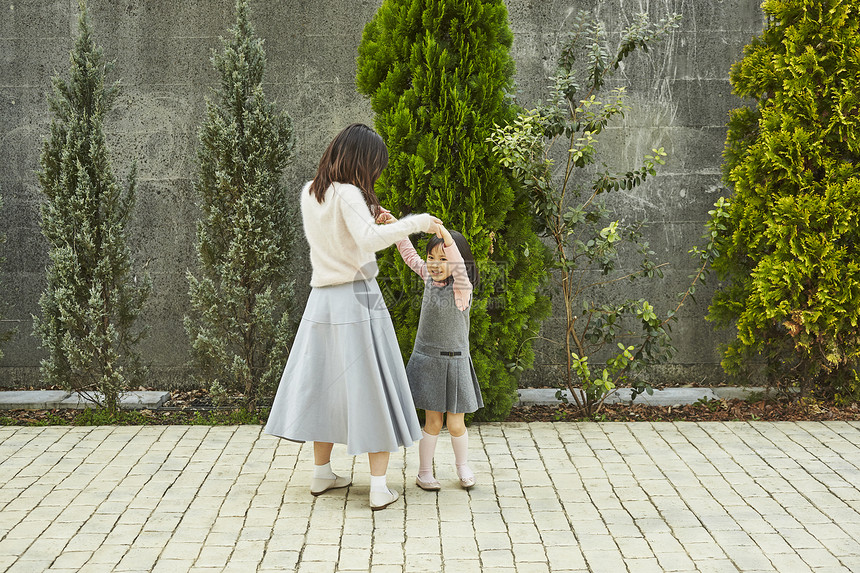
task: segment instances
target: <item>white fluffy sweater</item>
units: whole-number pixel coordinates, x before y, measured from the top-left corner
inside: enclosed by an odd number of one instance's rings
[[[429,214],[409,215],[391,224],[377,225],[363,197],[361,190],[351,184],[335,183],[326,190],[325,199],[321,204],[309,191],[310,181],[303,188],[301,194],[301,209],[304,229],[310,248],[310,258],[313,270],[310,285],[315,288],[374,278],[378,274],[375,253],[414,233],[428,231],[433,224]]]

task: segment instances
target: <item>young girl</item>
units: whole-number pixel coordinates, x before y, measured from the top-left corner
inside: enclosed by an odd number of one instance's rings
[[[440,227],[441,236],[430,238],[426,248],[426,263],[416,252],[408,238],[397,243],[400,254],[409,267],[425,281],[425,286],[421,312],[414,348],[406,369],[415,406],[425,410],[425,425],[419,447],[419,472],[415,483],[423,489],[436,491],[441,488],[440,482],[434,477],[432,465],[436,443],[443,424],[443,415],[447,414],[447,425],[451,438],[460,485],[467,489],[475,485],[476,479],[468,464],[468,435],[463,416],[483,407],[481,392],[469,352],[469,312],[472,292],[479,279],[473,255],[463,235]],[[385,213],[384,218],[394,222],[394,217]]]
[[[304,230],[309,244],[312,269],[311,292],[264,431],[294,441],[314,441],[315,468],[310,490],[313,495],[351,485],[351,478],[334,475],[329,464],[333,443],[346,443],[348,454],[368,453],[371,473],[370,506],[375,511],[397,501],[399,495],[385,485],[389,453],[420,439],[421,433],[393,326],[375,278],[378,272],[374,253],[415,232],[438,232],[441,221],[427,214],[407,217],[394,224],[377,225],[374,219],[382,213],[373,186],[388,162],[387,148],[379,135],[365,125],[351,124],[335,137],[321,159],[315,179],[304,186],[300,199]]]

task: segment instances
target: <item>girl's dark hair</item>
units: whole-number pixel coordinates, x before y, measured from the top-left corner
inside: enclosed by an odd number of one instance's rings
[[[331,142],[321,158],[316,175],[310,186],[310,192],[320,203],[324,203],[326,191],[333,182],[352,184],[361,190],[373,217],[379,216],[380,204],[374,190],[374,184],[388,163],[388,151],[381,137],[371,128],[363,124],[355,123],[344,128]]]
[[[476,290],[480,281],[477,266],[470,248],[464,236],[459,231],[448,230],[464,261],[468,277],[475,291]],[[426,254],[429,255],[434,248],[444,244],[444,240],[437,236],[433,236],[429,240],[426,246]]]

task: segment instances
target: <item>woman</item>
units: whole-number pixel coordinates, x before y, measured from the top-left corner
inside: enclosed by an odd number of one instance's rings
[[[370,505],[373,510],[383,509],[398,499],[398,494],[387,487],[386,474],[390,453],[421,439],[421,429],[415,410],[394,329],[375,277],[378,271],[374,254],[415,232],[440,233],[441,221],[427,214],[407,216],[395,223],[377,226],[376,220],[383,212],[373,186],[388,162],[387,148],[379,135],[363,124],[350,124],[334,138],[321,158],[315,179],[304,186],[301,196],[301,211],[312,264],[311,292],[265,430],[269,434],[296,441],[313,441],[315,464],[311,493],[316,496],[329,490],[349,486],[352,478],[336,476],[329,467],[333,443],[346,443],[348,454],[368,453],[371,476]]]

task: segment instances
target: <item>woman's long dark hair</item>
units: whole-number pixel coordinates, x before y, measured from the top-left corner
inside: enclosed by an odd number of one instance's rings
[[[310,186],[310,192],[320,203],[324,203],[326,191],[333,182],[352,184],[361,190],[373,217],[379,216],[380,205],[374,189],[374,184],[388,163],[388,151],[381,137],[371,128],[363,124],[355,123],[344,128],[332,141],[321,158],[316,175]]]
[[[464,236],[459,231],[448,230],[464,261],[468,277],[473,287],[476,291],[479,283],[479,275],[476,263],[472,252]],[[432,250],[436,247],[444,244],[444,240],[437,236],[433,236],[428,241],[426,248],[426,254],[429,255]]]

